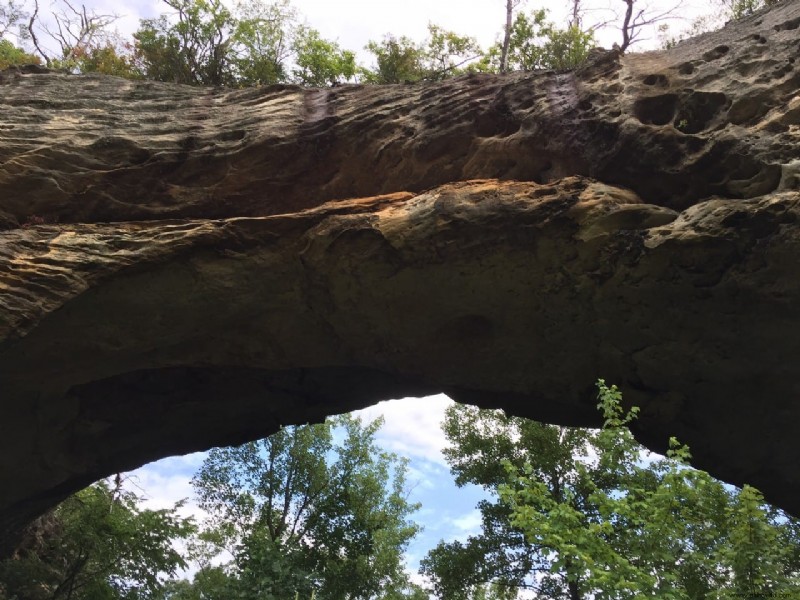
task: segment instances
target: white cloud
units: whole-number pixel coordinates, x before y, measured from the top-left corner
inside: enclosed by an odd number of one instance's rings
[[[462,532],[467,533],[476,533],[480,531],[482,522],[481,514],[479,510],[475,509],[467,514],[452,520],[453,526]]]
[[[143,498],[142,507],[153,510],[173,508],[177,502],[185,502],[178,512],[181,517],[193,517],[198,524],[209,515],[197,505],[191,480],[207,454],[201,452],[186,455],[169,457],[146,465],[124,475],[125,488]]]
[[[423,459],[446,466],[442,452],[447,443],[440,425],[444,417],[444,410],[454,402],[444,395],[439,395],[421,398],[410,398],[382,402],[357,412],[353,414],[371,420],[383,415],[385,422],[377,437],[382,446],[402,456]]]
[[[147,508],[154,509],[169,508],[177,502],[191,498],[193,494],[189,476],[181,474],[165,474],[159,470],[143,467],[135,471],[127,474],[125,483],[126,487],[144,498],[143,503]]]
[[[406,489],[411,492],[436,489],[435,480],[428,476],[425,470],[419,468],[419,461],[420,460],[409,462],[406,480]]]
[[[178,510],[178,515],[184,518],[193,517],[196,524],[200,524],[210,515],[198,506],[191,483],[192,476],[202,462],[206,453],[195,453],[190,455],[167,458],[144,466],[124,476],[124,487],[142,497],[141,507],[149,510],[169,509],[174,507],[177,502],[184,501],[183,505]],[[187,569],[178,572],[177,577],[191,580],[200,568],[200,564],[190,560]],[[228,562],[234,557],[224,550],[210,562],[216,565]],[[173,546],[185,557],[189,555],[189,545],[184,541],[174,541]]]

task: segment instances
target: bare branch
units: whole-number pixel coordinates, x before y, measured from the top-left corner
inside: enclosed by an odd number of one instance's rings
[[[633,43],[640,40],[643,28],[650,26],[665,20],[679,18],[675,13],[683,4],[683,0],[678,0],[675,4],[668,8],[655,11],[651,11],[649,5],[645,5],[640,8],[637,4],[638,0],[623,0],[626,6],[622,27],[623,42],[620,48],[623,52]]]
[[[23,9],[12,0],[9,0],[5,6],[0,6],[0,38],[4,37],[7,34],[20,22],[24,20],[27,16]]]
[[[109,39],[112,35],[105,29],[121,17],[115,14],[98,14],[87,9],[85,5],[78,7],[67,0],[61,0],[66,7],[59,12],[52,12],[56,27],[52,29],[40,24],[40,29],[58,44],[62,59],[74,59],[78,57],[101,38]]]
[[[28,22],[27,29],[29,35],[36,51],[45,61],[45,63],[48,67],[51,66],[51,59],[48,54],[45,53],[40,46],[34,30],[34,25],[38,16],[39,7],[38,0],[34,0],[34,10],[31,14],[30,18]]]

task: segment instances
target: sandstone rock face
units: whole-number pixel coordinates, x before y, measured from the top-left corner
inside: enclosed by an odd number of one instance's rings
[[[691,446],[697,465],[729,481],[757,485],[776,503],[800,515],[800,453],[795,424],[800,418],[800,37],[800,2],[793,1],[665,52],[637,54],[600,53],[579,72],[468,76],[437,84],[309,90],[286,86],[230,91],[23,70],[0,73],[0,516],[0,551],[7,551],[24,523],[83,484],[159,457],[262,437],[284,424],[315,420],[388,398],[444,391],[455,399],[563,424],[597,425],[592,385],[599,376],[620,384],[628,401],[643,407],[636,436],[656,450],[673,434]]]

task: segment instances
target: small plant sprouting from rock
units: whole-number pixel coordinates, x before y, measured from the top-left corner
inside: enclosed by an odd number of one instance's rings
[[[29,215],[21,225],[24,228],[40,225],[46,224],[47,220],[43,217],[38,215]]]
[[[58,217],[47,217],[39,215],[33,214],[28,216],[27,216],[20,226],[23,228],[27,228],[35,226],[42,225],[54,224],[58,222]]]

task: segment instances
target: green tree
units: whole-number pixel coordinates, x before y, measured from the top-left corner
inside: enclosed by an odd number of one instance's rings
[[[236,587],[237,580],[230,572],[223,567],[206,565],[196,572],[191,581],[185,579],[175,580],[167,582],[160,594],[153,598],[153,600],[220,600],[243,599]]]
[[[619,389],[600,383],[599,400],[606,423],[594,442],[598,456],[596,469],[582,463],[575,465],[578,473],[593,473],[583,494],[557,500],[530,466],[519,469],[508,463],[510,481],[498,489],[501,499],[512,508],[512,524],[522,530],[527,540],[545,549],[552,563],[551,570],[563,573],[573,586],[569,595],[574,600],[600,594],[605,598],[640,598],[644,596],[681,599],[744,597],[753,598],[795,593],[798,579],[796,520],[763,505],[763,498],[749,486],[732,492],[706,473],[688,467],[689,450],[672,438],[666,459],[649,464],[642,461],[641,450],[626,427],[636,418],[638,410],[623,411]]]
[[[82,73],[97,73],[132,79],[136,79],[142,77],[136,67],[132,53],[120,52],[111,42],[101,46],[92,46],[74,54],[74,63],[77,70]]]
[[[173,11],[172,15],[163,14],[157,18],[141,20],[139,31],[135,32],[137,66],[146,78],[177,83],[200,85],[227,85],[234,82],[233,68],[234,64],[233,44],[236,22],[230,10],[219,0],[163,0]]]
[[[374,437],[382,421],[363,424],[357,419],[345,416],[321,424],[285,428],[264,440],[238,447],[212,450],[193,482],[202,507],[211,514],[205,537],[213,547],[226,548],[234,557],[227,583],[243,598],[309,598],[313,594],[321,600],[346,598],[403,597],[414,592],[403,569],[403,550],[419,528],[407,518],[418,507],[405,500],[405,462],[375,447]]]
[[[560,70],[576,68],[586,60],[589,50],[595,46],[593,30],[583,31],[578,24],[573,24],[564,29],[559,29],[554,23],[547,21],[547,11],[541,8],[528,15],[518,12],[511,26],[506,57],[506,71],[528,71],[540,69],[553,69]],[[496,44],[484,55],[481,66],[482,70],[502,72],[502,54],[500,44]]]
[[[332,85],[352,79],[356,74],[355,53],[341,49],[337,43],[323,39],[317,30],[297,24],[297,13],[287,0],[280,0],[271,3],[260,0],[240,1],[232,11],[220,0],[163,0],[174,12],[143,21],[135,34],[137,67],[146,78],[185,84],[239,86],[276,83],[291,80],[306,85],[319,86]],[[290,74],[286,66],[292,57],[296,67]]]
[[[192,520],[178,517],[177,507],[164,510],[146,510],[139,506],[141,499],[118,486],[112,487],[102,481],[72,496],[35,524],[28,542],[13,558],[0,562],[0,598],[5,593],[8,600],[101,600],[132,599],[158,594],[168,578],[187,566],[185,559],[172,547],[174,541],[188,538],[195,530]]]
[[[719,0],[729,18],[736,19],[740,19],[753,13],[765,7],[774,5],[779,0]]]
[[[488,411],[462,405],[455,405],[447,410],[443,430],[451,446],[444,451],[457,485],[477,484],[493,494],[508,478],[503,461],[509,461],[521,470],[531,460],[537,476],[547,483],[550,494],[557,498],[583,494],[586,485],[574,465],[588,454],[595,433],[591,431],[552,426],[525,419],[507,416],[501,411]],[[482,516],[482,534],[468,538],[466,542],[441,543],[421,561],[421,571],[432,579],[436,593],[444,600],[465,600],[472,597],[481,586],[493,583],[507,588],[533,590],[545,597],[560,598],[566,584],[562,574],[550,572],[551,562],[538,545],[526,539],[522,530],[512,524],[510,506],[498,500],[482,500],[478,506]]]
[[[798,521],[764,505],[763,500],[751,487],[734,492],[705,473],[688,467],[689,451],[673,440],[667,458],[648,461],[626,427],[636,418],[637,410],[623,411],[619,390],[600,383],[600,406],[605,418],[605,427],[599,431],[562,428],[506,417],[502,413],[465,407],[450,408],[443,428],[452,445],[446,454],[458,484],[476,483],[499,496],[497,502],[482,501],[483,531],[463,543],[441,543],[422,562],[422,571],[430,576],[442,599],[470,598],[481,585],[491,582],[509,587],[533,589],[543,597],[576,600],[597,597],[614,599],[650,597],[684,599],[747,597],[789,592],[798,582]]]
[[[364,80],[370,83],[391,84],[408,83],[418,81],[425,77],[424,56],[424,49],[406,36],[398,37],[387,35],[381,42],[369,41],[365,49],[375,56],[375,68],[363,70]]]
[[[428,36],[423,43],[417,44],[408,38],[388,35],[380,42],[370,41],[365,48],[375,56],[375,68],[363,70],[364,79],[371,83],[387,84],[413,82],[422,80],[436,81],[461,74],[471,70],[473,63],[482,56],[482,50],[474,38],[459,35],[434,24],[428,24]]]
[[[13,66],[19,66],[29,64],[38,64],[41,62],[38,56],[33,55],[15,46],[11,41],[4,39],[0,39],[0,70]]]
[[[719,591],[715,597],[720,599],[774,597],[779,597],[797,589],[797,576],[791,572],[797,565],[797,542],[796,531],[790,531],[788,540],[783,516],[765,505],[764,499],[760,492],[750,486],[745,485],[726,511],[727,520],[730,525],[729,543],[721,549],[721,556],[732,576],[732,584],[729,589]]]
[[[428,24],[429,35],[425,44],[425,69],[426,73],[425,80],[439,80],[469,71],[469,65],[481,57],[482,51],[476,40],[470,37],[462,36],[433,24]]]
[[[251,0],[237,4],[236,8],[235,49],[236,80],[238,85],[272,84],[286,81],[288,77],[286,63],[292,53],[292,40],[296,27],[297,15],[288,0],[280,0],[274,3],[266,3],[261,0]]]
[[[314,86],[321,86],[334,85],[353,79],[356,73],[355,55],[352,51],[344,50],[335,42],[323,39],[318,31],[308,27],[302,26],[297,29],[294,36],[293,47],[297,68],[293,70],[294,80],[303,85]]]

